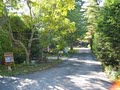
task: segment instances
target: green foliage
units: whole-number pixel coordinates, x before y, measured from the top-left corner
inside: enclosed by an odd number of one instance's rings
[[[14,51],[15,55],[16,62],[22,62],[24,57],[24,53],[29,59],[29,55],[35,55],[35,53],[38,53],[44,49],[42,48],[46,48],[49,46],[54,45],[57,49],[58,50],[62,49],[68,45],[68,42],[72,43],[71,42],[80,36],[82,36],[84,31],[85,30],[83,26],[84,26],[83,12],[79,11],[81,10],[81,4],[79,7],[78,3],[76,4],[75,2],[76,0],[51,0],[53,1],[45,0],[29,0],[26,1],[26,5],[28,5],[29,9],[27,14],[25,16],[24,13],[24,9],[22,13],[14,12],[14,10],[16,11],[25,7],[22,4],[21,6],[20,0],[14,0],[10,2],[9,0],[8,1],[7,3],[9,3],[11,8],[13,8],[13,11],[7,10],[6,11],[7,4],[5,5],[1,0],[0,3],[0,30],[2,26],[2,31],[8,34],[5,34],[10,40],[9,44],[14,48],[13,53]],[[69,19],[67,15],[70,13],[71,15]],[[1,44],[0,49],[4,51]],[[73,21],[72,16],[74,16],[75,21]],[[78,1],[82,2],[81,1],[81,0],[77,0]],[[1,32],[1,36],[3,35]],[[6,49],[9,47],[5,47]],[[3,39],[6,41],[8,40]],[[11,36],[11,37],[9,36],[10,34]],[[6,43],[4,42],[3,42],[4,44]],[[22,49],[23,47],[24,49],[24,50]],[[70,11],[69,13],[67,12]],[[34,41],[37,40],[39,41]],[[25,51],[26,53],[23,52]],[[12,41],[11,39],[12,37]]]
[[[40,13],[41,18],[42,26],[39,30],[40,35],[39,35],[41,47],[42,45],[44,48],[49,46],[50,45],[55,44],[53,45],[57,45],[61,47],[65,47],[66,45],[65,46],[66,42],[66,39],[65,39],[68,35],[68,34],[72,33],[71,34],[75,31],[75,23],[71,22],[70,20],[66,18],[68,11],[74,8],[74,2],[75,4],[74,0],[69,1],[67,0],[62,1],[60,0],[53,0],[50,2],[46,0],[45,1],[41,1],[40,6],[41,6]]]
[[[2,29],[0,29],[0,61],[3,60],[4,56],[4,53],[7,52],[11,52],[12,50],[12,45],[11,40],[8,33],[2,31]]]
[[[66,36],[67,41],[69,44],[73,43],[79,38],[81,38],[85,35],[86,31],[86,19],[84,15],[84,11],[82,11],[82,7],[83,3],[81,0],[78,0],[75,5],[75,8],[74,9],[69,11],[68,14],[68,16],[67,16],[70,20],[70,21],[75,23],[75,31],[72,33],[68,34],[67,38]]]
[[[119,12],[120,7],[120,3],[116,2],[108,4],[104,6],[103,10],[102,8],[101,11],[100,16],[97,23],[98,25],[96,33],[94,36],[93,47],[94,47],[94,51],[99,59],[101,60],[104,66],[109,66],[113,68],[113,71],[117,71],[120,67],[119,68],[120,64],[120,33],[119,35],[120,31],[120,10]]]
[[[90,0],[90,3],[86,10],[85,15],[86,13],[87,21],[87,26],[88,32],[86,33],[86,37],[85,37],[88,41],[90,43],[91,51],[93,48],[92,49],[93,45],[92,47],[93,43],[92,45],[93,42],[92,40],[93,36],[94,32],[95,33],[97,26],[97,21],[99,17],[99,13],[100,9],[99,5],[98,0]]]
[[[13,70],[12,71],[8,71],[5,65],[3,66],[4,65],[0,65],[0,75],[3,76],[12,76],[24,74],[31,73],[38,71],[42,71],[43,70],[48,69],[55,66],[56,65],[62,62],[62,60],[52,60],[51,62],[39,64],[28,64],[30,65],[26,64],[15,64],[15,66]]]
[[[12,38],[10,36],[8,23],[7,21],[3,23],[2,22],[1,26],[3,29],[0,34],[1,34],[1,39],[0,37],[2,45],[2,50],[4,51],[1,51],[2,56],[1,54],[2,57],[4,52],[8,52],[13,51],[15,59],[16,64],[17,63],[22,63],[25,59],[25,55],[23,54],[25,54],[23,49],[21,48],[23,47],[21,47],[15,43],[12,42]],[[25,44],[26,45],[28,37],[29,37],[28,33],[25,31],[29,31],[27,29],[27,27],[21,19],[21,18],[16,15],[12,15],[11,13],[10,17],[10,21],[12,22],[10,22],[12,29],[13,34],[15,38],[20,40],[24,42]],[[4,18],[3,16],[2,18]]]
[[[22,18],[16,15],[11,15],[10,17],[11,25],[13,32],[22,32],[26,30],[27,28],[23,21],[20,19]]]
[[[16,48],[15,46],[13,50],[15,63],[18,64],[23,63],[25,60],[25,53],[23,48],[17,46]]]
[[[4,7],[3,9],[4,5],[2,1],[0,1],[0,18],[2,15],[3,11]]]
[[[110,6],[114,4],[120,3],[120,0],[105,0],[104,4],[105,2],[105,6]]]
[[[112,81],[117,80],[115,79],[119,79],[120,73],[120,69],[116,70],[118,71],[114,70],[115,69],[111,66],[105,66],[105,71],[106,73]]]

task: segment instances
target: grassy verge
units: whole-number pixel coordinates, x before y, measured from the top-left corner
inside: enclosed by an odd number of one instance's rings
[[[8,71],[6,66],[4,65],[0,65],[0,75],[5,76],[12,76],[24,74],[30,73],[43,70],[50,68],[60,63],[61,62],[63,61],[60,60],[54,60],[52,61],[47,63],[37,64],[32,64],[28,65],[24,64],[16,64],[14,69],[12,71]]]
[[[118,70],[114,70],[113,67],[109,66],[105,66],[105,71],[111,81],[114,81],[120,78],[120,67]]]

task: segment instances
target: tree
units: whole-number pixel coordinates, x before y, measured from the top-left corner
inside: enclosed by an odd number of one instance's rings
[[[99,0],[90,0],[90,4],[87,8],[86,11],[87,22],[87,26],[88,32],[87,33],[87,37],[90,43],[91,51],[93,48],[92,44],[93,46],[92,42],[93,44],[94,33],[96,32],[97,26],[97,21],[99,17],[100,6],[99,5]]]
[[[33,37],[35,36],[34,35],[36,31],[36,26],[37,28],[36,24],[37,23],[32,21],[34,21],[34,17],[32,13],[32,9],[31,11],[32,6],[30,5],[34,4],[28,0],[26,2],[26,3],[29,9],[29,15],[27,16],[29,19],[29,24],[30,22],[29,27],[29,31],[30,29],[29,33],[30,31],[29,37],[27,42],[25,43],[20,39],[22,38],[15,38],[13,28],[14,30],[15,26],[12,27],[12,24],[15,23],[11,21],[14,19],[11,19],[12,12],[9,12],[8,8],[7,10],[7,3],[8,3],[12,6],[10,7],[18,7],[16,6],[20,3],[18,2],[19,3],[12,1],[14,2],[9,2],[5,3],[4,5],[3,12],[3,18],[4,18],[6,22],[4,23],[6,23],[8,28],[5,28],[2,24],[2,28],[3,30],[8,29],[6,31],[10,34],[11,38],[15,43],[20,45],[24,50],[26,55],[26,63],[29,64],[30,62],[30,58],[31,46],[33,41],[37,39]],[[21,34],[20,32],[19,34],[19,29],[17,29],[18,34],[22,37],[24,35],[20,35]],[[24,27],[22,31],[26,30],[24,29]]]
[[[2,26],[5,22],[4,18],[2,18],[4,14],[3,9],[4,11],[4,4],[1,0],[0,3],[0,62],[2,62],[3,58],[3,53],[8,51],[12,51],[12,46],[11,42],[12,42],[9,36],[9,33],[4,30],[3,30]]]
[[[97,38],[97,40],[99,39],[100,40],[96,42],[95,40],[94,42],[96,45],[95,49],[96,51],[97,56],[99,56],[99,58],[103,63],[103,65],[108,66],[112,66],[112,69],[114,66],[114,69],[118,69],[119,64],[120,65],[119,61],[120,59],[119,55],[120,53],[119,48],[120,50],[120,39],[119,41],[120,35],[119,36],[120,30],[120,13],[119,8],[120,10],[120,4],[119,0],[112,0],[111,2],[107,2],[110,0],[106,0],[105,2],[105,6],[101,10],[100,16],[97,23],[98,25],[97,27],[95,39]]]
[[[64,48],[66,43],[65,37],[70,33],[73,33],[75,31],[74,24],[73,22],[70,22],[70,20],[66,18],[67,14],[69,10],[74,9],[74,2],[75,4],[74,0],[68,1],[69,0],[62,1],[60,0],[56,1],[54,0],[50,2],[46,0],[46,2],[42,3],[41,1],[41,7],[40,12],[41,12],[43,13],[40,13],[41,19],[43,25],[43,29],[42,27],[40,31],[40,36],[43,37],[39,39],[42,41],[39,42],[42,42],[46,45],[43,45],[47,47],[53,44],[56,44],[57,46],[61,46],[61,48]],[[41,40],[42,38],[45,40]]]
[[[31,47],[34,40],[40,40],[41,47],[46,47],[50,45],[52,43],[54,43],[56,38],[60,38],[61,41],[63,38],[67,33],[68,32],[73,32],[74,30],[74,23],[71,23],[66,17],[68,10],[70,10],[74,8],[74,0],[69,1],[67,0],[63,1],[59,0],[54,0],[50,2],[47,0],[42,1],[38,0],[35,3],[34,0],[27,0],[25,3],[28,8],[29,13],[28,11],[27,15],[23,14],[20,14],[22,16],[17,16],[19,15],[18,13],[14,12],[11,12],[7,9],[10,9],[6,6],[9,4],[11,8],[12,8],[15,10],[23,7],[18,7],[21,6],[19,0],[15,0],[17,1],[9,1],[4,4],[3,15],[3,17],[7,26],[7,28],[4,28],[3,25],[1,25],[4,31],[5,29],[10,35],[13,42],[19,45],[24,49],[26,56],[26,63],[28,64],[30,63],[30,59]],[[21,24],[22,23],[23,22],[25,26],[20,29],[22,30],[16,29],[17,33],[21,37],[19,38],[15,38],[14,31],[15,28],[13,23],[17,22],[14,20],[19,20]],[[24,34],[21,32],[26,32],[28,33],[27,37],[22,37],[25,35],[21,35],[19,34]],[[27,40],[21,40],[21,38],[25,39]],[[27,31],[26,29],[25,27],[27,27]],[[20,21],[22,20],[22,22]],[[61,44],[60,42],[59,44]],[[17,14],[14,14],[15,13]],[[18,19],[19,18],[21,19]],[[13,22],[14,21],[16,22]],[[41,37],[42,36],[44,37]],[[59,40],[58,41],[59,43]]]
[[[84,37],[86,30],[86,19],[84,15],[84,12],[82,7],[83,3],[82,0],[77,0],[75,4],[75,6],[74,10],[71,10],[68,12],[68,16],[67,16],[70,20],[70,21],[75,23],[75,27],[76,31],[75,29],[74,33],[67,34],[69,35],[66,37],[68,43],[70,44],[72,50],[73,45],[75,42],[75,40],[76,42],[78,38],[80,38]]]

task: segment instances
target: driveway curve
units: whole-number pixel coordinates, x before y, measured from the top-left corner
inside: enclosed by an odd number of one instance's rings
[[[0,90],[108,90],[111,84],[104,72],[102,72],[101,62],[100,64],[100,62],[96,60],[95,56],[92,54],[88,48],[81,48],[78,53],[73,55],[67,59],[65,60],[60,64],[54,67],[44,71],[36,72],[35,72],[31,74],[22,75],[15,77],[4,77],[0,76]]]

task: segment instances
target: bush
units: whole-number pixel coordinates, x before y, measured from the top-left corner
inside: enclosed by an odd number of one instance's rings
[[[15,48],[14,47],[14,51],[13,49],[15,63],[19,64],[24,62],[26,58],[25,57],[25,53],[23,49],[19,47]]]
[[[120,33],[119,35],[120,31],[120,9],[119,11],[120,7],[120,3],[117,3],[117,2],[109,6],[105,6],[103,10],[102,8],[101,14],[97,23],[98,25],[96,32],[93,39],[93,52],[95,53],[99,60],[101,60],[104,66],[106,67],[110,66],[115,69],[113,70],[109,70],[111,71],[111,75],[109,76],[115,77],[113,76],[117,77],[119,75],[117,75],[119,71],[120,67],[119,69],[120,63]]]
[[[12,47],[11,40],[7,32],[6,34],[5,31],[3,33],[2,30],[0,30],[0,61],[1,63],[4,58],[4,53],[7,52],[11,52],[12,51]]]

